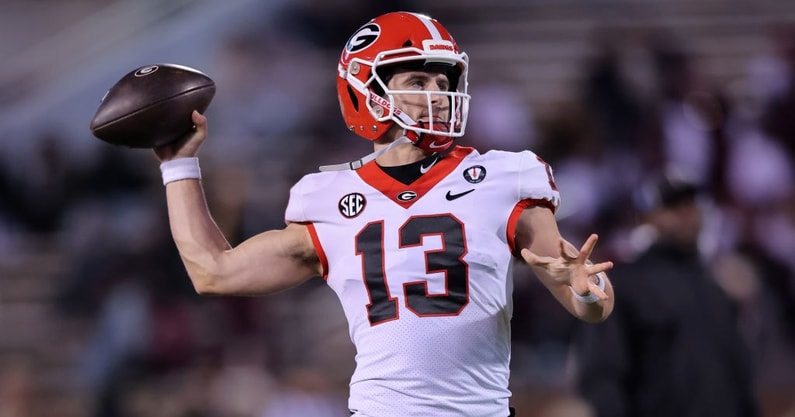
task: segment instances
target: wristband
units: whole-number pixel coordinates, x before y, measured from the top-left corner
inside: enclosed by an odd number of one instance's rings
[[[575,292],[573,288],[569,287],[572,293],[577,300],[583,303],[590,304],[594,303],[599,301],[599,297],[592,292],[586,296],[581,295]],[[600,290],[605,290],[605,280],[601,273],[598,273],[594,275],[597,278],[595,283]]]
[[[162,175],[163,185],[166,185],[171,182],[188,179],[201,179],[201,174],[198,159],[197,157],[188,157],[186,158],[179,158],[161,163],[160,167]]]

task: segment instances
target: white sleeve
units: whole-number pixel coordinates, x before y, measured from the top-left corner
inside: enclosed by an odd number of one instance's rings
[[[545,162],[533,152],[529,151],[524,151],[520,153],[520,164],[518,174],[518,195],[520,200],[545,200],[549,202],[556,211],[560,203],[560,195],[555,182],[551,166]]]
[[[285,212],[285,223],[305,222],[309,221],[304,208],[305,200],[305,194],[302,192],[304,183],[307,178],[303,178],[291,187],[288,203]]]

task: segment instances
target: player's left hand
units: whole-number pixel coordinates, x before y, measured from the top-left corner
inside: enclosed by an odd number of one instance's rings
[[[590,277],[613,268],[613,263],[609,261],[595,264],[590,263],[589,258],[598,239],[597,234],[591,234],[580,250],[561,237],[560,244],[561,257],[539,256],[526,248],[522,249],[521,254],[526,263],[531,266],[543,269],[558,284],[571,286],[577,294],[584,296],[594,293],[602,300],[608,298],[604,291],[597,286],[595,280]]]

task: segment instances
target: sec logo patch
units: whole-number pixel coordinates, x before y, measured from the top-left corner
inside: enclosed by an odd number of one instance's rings
[[[366,205],[366,198],[361,193],[350,193],[341,198],[338,204],[339,211],[345,218],[353,218],[359,215],[364,209]]]

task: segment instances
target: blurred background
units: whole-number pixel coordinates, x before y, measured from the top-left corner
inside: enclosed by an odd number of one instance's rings
[[[672,164],[685,170],[713,195],[700,248],[722,286],[737,303],[740,328],[752,348],[757,374],[757,389],[765,417],[795,417],[795,3],[790,0],[490,0],[383,1],[351,0],[167,0],[3,0],[0,4],[0,276],[0,417],[56,416],[346,416],[347,382],[353,367],[353,353],[340,305],[322,280],[267,298],[200,298],[194,294],[170,237],[158,164],[151,151],[115,148],[92,137],[87,126],[105,91],[128,71],[148,63],[171,62],[199,68],[217,81],[217,95],[209,109],[210,137],[201,154],[209,203],[218,222],[233,244],[267,228],[281,227],[289,186],[319,165],[353,160],[370,151],[370,144],[344,130],[335,92],[336,59],[348,36],[371,17],[392,10],[422,11],[440,19],[469,55],[472,104],[468,134],[460,143],[481,149],[534,150],[553,166],[564,201],[558,214],[563,234],[578,245],[593,231],[601,234],[598,259],[628,260],[644,245],[631,195],[644,175]],[[569,345],[576,325],[525,269],[516,278],[512,389],[519,416],[590,416],[590,411],[571,386],[576,365]]]

